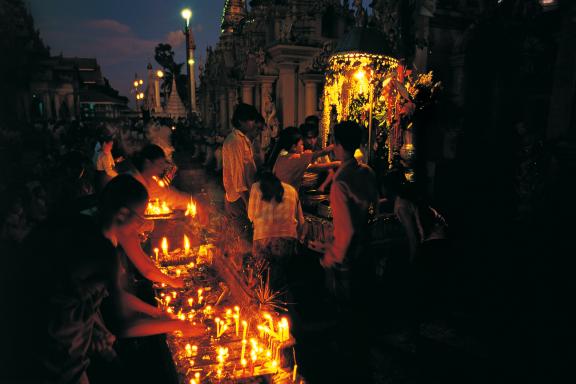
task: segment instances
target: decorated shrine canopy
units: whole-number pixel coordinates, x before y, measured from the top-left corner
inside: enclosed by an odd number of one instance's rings
[[[410,127],[405,117],[410,117],[416,108],[414,101],[421,87],[432,87],[432,78],[431,73],[413,77],[411,70],[406,70],[388,46],[386,37],[376,30],[364,27],[356,27],[342,39],[329,60],[324,91],[322,123],[322,140],[326,143],[333,127],[338,121],[353,120],[368,128],[368,141],[373,144],[375,137],[380,136],[384,138],[389,165],[392,163],[392,157],[400,152],[402,146],[412,151],[412,132],[406,132]],[[374,146],[368,145],[371,151]]]

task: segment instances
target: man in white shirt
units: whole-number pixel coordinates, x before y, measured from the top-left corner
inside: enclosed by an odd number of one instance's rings
[[[241,103],[236,107],[232,119],[233,129],[224,141],[222,150],[223,172],[223,180],[224,188],[226,193],[225,198],[226,213],[231,221],[239,225],[240,229],[246,229],[249,223],[247,216],[247,208],[250,188],[254,181],[256,171],[256,167],[251,142],[256,134],[254,125],[258,112],[252,105]]]

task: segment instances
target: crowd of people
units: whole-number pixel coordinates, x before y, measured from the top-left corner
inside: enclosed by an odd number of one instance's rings
[[[321,253],[320,265],[324,268],[328,290],[335,300],[344,326],[363,308],[372,272],[366,254],[369,250],[369,219],[386,198],[408,234],[411,261],[420,261],[424,255],[434,255],[445,246],[446,226],[441,216],[413,194],[400,172],[391,172],[381,184],[358,152],[363,145],[364,129],[354,121],[342,121],[331,128],[331,142],[325,148],[320,145],[318,119],[312,115],[299,127],[286,127],[274,138],[262,117],[252,105],[239,103],[231,119],[233,128],[225,137],[190,129],[191,121],[158,119],[86,127],[71,123],[44,128],[37,146],[27,146],[27,151],[36,148],[38,159],[30,171],[23,166],[6,176],[3,192],[8,196],[8,186],[22,185],[27,193],[18,192],[3,200],[7,205],[2,232],[2,245],[12,256],[7,264],[10,274],[1,280],[5,287],[16,285],[25,287],[18,296],[5,297],[4,307],[23,314],[32,299],[40,316],[26,316],[25,320],[3,313],[3,319],[15,337],[5,343],[1,377],[11,380],[60,378],[64,382],[89,382],[89,363],[98,356],[113,360],[115,337],[135,337],[177,331],[193,336],[203,331],[185,322],[176,321],[136,296],[129,282],[134,270],[146,280],[180,288],[185,284],[181,279],[165,275],[143,251],[140,234],[152,231],[143,213],[150,198],[165,201],[174,209],[184,209],[191,200],[196,199],[199,223],[207,223],[207,210],[202,201],[169,185],[176,168],[172,156],[176,145],[186,148],[190,155],[221,176],[225,197],[224,209],[230,223],[252,243],[252,257],[266,262],[269,267],[268,276],[272,290],[284,291],[289,284],[287,269],[294,256],[301,252],[306,228],[300,197],[301,190],[313,186],[328,191],[333,216],[334,240],[329,243],[308,244]],[[38,345],[31,354],[25,350],[32,342]]]

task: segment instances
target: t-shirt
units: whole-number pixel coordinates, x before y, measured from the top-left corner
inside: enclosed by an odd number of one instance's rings
[[[254,225],[254,231],[253,240],[257,240],[276,237],[298,238],[297,228],[304,223],[304,218],[297,192],[293,187],[285,183],[281,183],[284,189],[283,200],[279,203],[274,199],[271,201],[263,201],[262,194],[259,182],[253,184],[251,189],[248,208],[248,216]]]
[[[311,163],[313,158],[313,152],[305,152],[300,154],[296,153],[289,153],[283,150],[278,157],[274,166],[273,173],[283,182],[289,184],[298,191],[302,183],[304,174],[306,170]]]

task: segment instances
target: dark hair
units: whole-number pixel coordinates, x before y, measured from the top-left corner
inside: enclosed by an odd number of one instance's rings
[[[287,150],[291,149],[291,146],[298,142],[298,140],[294,141],[297,135],[299,135],[298,129],[295,127],[288,127],[281,131],[280,132],[278,138],[275,143],[273,148],[267,160],[265,165],[271,168],[273,168],[278,157],[281,151],[289,142],[293,142],[293,144],[289,145]],[[301,136],[298,137],[301,139]]]
[[[259,114],[255,107],[251,105],[243,103],[239,103],[236,107],[233,113],[232,120],[232,124],[235,128],[239,128],[242,121],[243,122],[252,120],[256,121],[257,117]]]
[[[363,128],[357,123],[353,121],[347,120],[349,121],[343,121],[339,123],[334,126],[334,136],[335,142],[339,144],[343,147],[346,152],[353,154],[355,150],[359,148],[362,140],[363,132]]]
[[[260,185],[260,189],[262,193],[262,200],[269,202],[273,199],[280,203],[283,199],[284,189],[281,182],[275,174],[268,170],[264,170],[260,175],[259,179]]]
[[[100,195],[98,207],[98,212],[101,223],[106,226],[111,224],[115,214],[119,212],[121,208],[125,207],[132,210],[137,205],[147,201],[149,196],[145,187],[133,177],[126,174],[117,176],[107,183]]]
[[[318,126],[311,123],[305,123],[300,125],[299,129],[301,134],[304,138],[308,137],[309,133],[312,133],[313,137],[318,137],[319,135],[319,130]]]
[[[109,135],[102,135],[99,140],[100,143],[103,147],[104,143],[111,142],[114,140],[113,136]]]
[[[150,144],[146,146],[139,152],[134,156],[133,161],[134,166],[140,171],[142,171],[144,166],[145,160],[153,161],[161,158],[165,158],[165,154],[163,149],[157,145],[154,144]]]
[[[317,129],[319,125],[319,120],[318,116],[314,115],[310,115],[305,118],[305,124],[311,124],[316,126]]]
[[[281,149],[288,151],[301,140],[302,140],[302,136],[299,131],[296,127],[290,126],[281,131],[279,135],[279,141]]]

